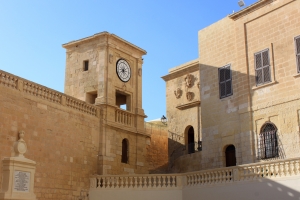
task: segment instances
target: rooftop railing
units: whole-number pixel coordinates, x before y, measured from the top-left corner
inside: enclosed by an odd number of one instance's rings
[[[94,116],[97,116],[97,111],[98,107],[94,105],[90,104],[70,96],[66,95],[65,94],[51,89],[36,83],[27,80],[0,70],[0,85],[16,90],[18,90],[27,94],[28,95],[43,99],[49,102],[50,102],[62,105],[86,114]]]

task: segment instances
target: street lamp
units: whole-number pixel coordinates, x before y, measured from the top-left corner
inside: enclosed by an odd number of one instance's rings
[[[161,118],[161,122],[165,125],[167,125],[167,118],[163,115]]]

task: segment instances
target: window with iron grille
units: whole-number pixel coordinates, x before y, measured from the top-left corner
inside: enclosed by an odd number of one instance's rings
[[[258,139],[258,155],[259,159],[266,159],[271,158],[278,157],[278,144],[277,129],[274,125],[270,123],[266,123],[262,128]]]
[[[220,99],[230,96],[233,94],[232,87],[232,75],[230,67],[231,67],[229,64],[218,69],[219,73],[219,87]]]
[[[297,36],[295,39],[295,46],[296,56],[297,68],[297,72],[300,73],[300,36]]]
[[[266,49],[264,50],[254,54],[255,60],[255,69],[256,85],[261,85],[266,83],[271,82],[270,62],[269,55],[269,49]]]

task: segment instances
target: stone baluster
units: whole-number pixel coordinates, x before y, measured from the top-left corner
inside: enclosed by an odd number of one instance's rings
[[[120,188],[124,188],[125,186],[124,187],[125,184],[123,175],[121,178],[120,176]]]
[[[129,177],[130,183],[129,184],[129,188],[133,188],[133,177]]]
[[[171,185],[171,176],[166,176],[167,180],[167,184],[166,187],[170,187]]]
[[[120,188],[120,183],[119,180],[120,182],[120,177],[116,177],[116,188]]]
[[[97,178],[97,188],[101,189],[102,188],[101,183],[101,177],[99,178]]]
[[[143,180],[144,186],[142,186],[148,188],[150,186],[151,182],[149,179],[150,179],[150,178],[146,176],[147,177],[143,177]]]
[[[279,167],[280,165],[280,175],[279,173],[280,177],[284,176],[284,163],[282,162],[281,161]]]
[[[290,175],[289,168],[289,162],[284,162],[284,167],[285,171],[284,169],[285,174],[284,172],[285,176],[289,176]]]
[[[270,178],[274,178],[275,176],[275,168],[274,164],[270,164],[269,170],[270,168],[270,172],[269,175],[270,173]]]
[[[133,182],[132,187],[137,187],[137,177],[134,177],[132,178]]]
[[[156,181],[157,177],[155,176],[153,176],[152,179],[153,180],[152,187],[155,188],[157,187],[157,179]]]
[[[125,177],[125,188],[126,188],[130,187],[128,185],[128,177]]]
[[[299,170],[299,162],[297,159],[295,162],[295,174],[298,175],[300,171]]]

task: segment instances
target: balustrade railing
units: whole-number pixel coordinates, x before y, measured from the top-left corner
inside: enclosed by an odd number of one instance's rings
[[[61,100],[62,94],[58,92],[56,92],[47,88],[31,82],[24,81],[23,84],[23,90],[24,92],[34,96],[36,96],[43,99],[56,103],[61,103]]]
[[[177,187],[176,175],[171,175],[173,174],[167,175],[168,174],[162,175],[152,175],[146,174],[148,175],[118,175],[98,176],[91,178],[90,179],[90,187],[93,188],[103,189],[122,188],[172,188]]]
[[[66,95],[57,91],[53,90],[43,86],[26,80],[0,70],[0,85],[14,89],[17,89],[21,92],[23,92],[29,95],[37,97],[53,103],[56,103],[61,105],[66,106],[79,111],[90,115],[97,116],[97,107],[93,105],[89,104],[85,102],[72,97]]]
[[[91,105],[88,104],[80,100],[70,97],[66,97],[66,106],[67,106],[82,112],[85,113],[95,116],[97,115],[97,108],[95,106]]]
[[[127,111],[119,109],[116,109],[115,112],[115,122],[123,124],[129,126],[133,125],[132,124],[133,119],[133,115]]]
[[[18,81],[17,77],[15,77],[3,72],[0,72],[0,84],[2,85],[16,89],[17,89],[17,81]]]
[[[290,159],[280,160],[265,162],[261,162],[237,166],[212,169],[180,174],[159,174],[155,175],[145,174],[121,175],[96,175],[90,178],[90,188],[99,189],[103,189],[107,188],[111,189],[126,188],[174,188],[182,186],[188,187],[197,186],[219,184],[224,184],[242,181],[255,180],[265,178],[271,178],[286,177],[300,175],[300,158],[294,158]]]

